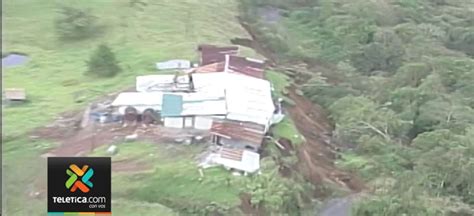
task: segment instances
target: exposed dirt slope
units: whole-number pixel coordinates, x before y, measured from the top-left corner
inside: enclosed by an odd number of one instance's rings
[[[333,164],[336,158],[335,147],[330,144],[330,140],[332,129],[327,118],[324,110],[319,106],[312,103],[307,99],[295,93],[295,87],[289,88],[289,97],[294,101],[296,105],[287,108],[290,116],[293,120],[300,133],[304,136],[306,141],[298,149],[299,165],[299,169],[312,184],[318,185],[325,181],[329,181],[337,184],[352,191],[360,191],[363,187],[362,181],[355,175],[339,169]]]

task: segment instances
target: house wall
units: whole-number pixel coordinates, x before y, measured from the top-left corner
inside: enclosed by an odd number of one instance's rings
[[[202,130],[210,130],[212,126],[213,118],[214,116],[186,116],[184,117],[165,117],[163,121],[165,127],[178,128],[192,128]]]
[[[204,117],[196,116],[194,120],[194,128],[197,129],[203,130],[207,130],[211,129],[213,120],[212,119],[211,117]]]
[[[181,117],[168,117],[164,118],[164,125],[165,127],[176,128],[183,128],[184,119]]]

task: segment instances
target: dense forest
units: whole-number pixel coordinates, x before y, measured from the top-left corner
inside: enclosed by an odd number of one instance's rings
[[[344,147],[337,165],[356,172],[366,181],[369,195],[353,207],[353,215],[360,216],[383,215],[389,216],[410,215],[474,215],[474,1],[468,0],[243,0],[240,8],[242,21],[251,26],[263,48],[272,52],[279,65],[305,64],[308,81],[299,85],[305,96],[328,110],[335,128],[332,136],[335,143]],[[278,15],[267,19],[266,15],[276,11]]]

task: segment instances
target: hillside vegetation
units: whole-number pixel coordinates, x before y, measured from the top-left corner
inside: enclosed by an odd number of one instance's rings
[[[300,85],[306,97],[328,109],[335,126],[333,140],[345,147],[338,165],[357,171],[367,181],[369,197],[358,204],[353,210],[354,216],[379,215],[393,216],[404,215],[473,215],[474,205],[474,2],[470,0],[298,0],[291,1],[276,0],[243,0],[240,8],[242,20],[250,25],[257,39],[265,49],[275,54],[280,65],[290,65],[305,62],[313,78]],[[271,11],[279,11],[280,16],[271,22],[263,18]]]

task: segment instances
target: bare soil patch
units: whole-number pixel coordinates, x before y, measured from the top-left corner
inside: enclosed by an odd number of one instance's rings
[[[205,137],[209,133],[196,130],[183,130],[167,128],[160,125],[145,125],[138,122],[124,127],[122,123],[118,122],[114,122],[102,124],[94,121],[87,116],[84,115],[85,111],[79,111],[74,111],[66,112],[61,115],[52,123],[36,129],[30,134],[30,138],[51,140],[59,143],[58,147],[49,150],[42,156],[81,156],[91,153],[95,149],[103,145],[119,143],[127,141],[127,136],[134,136],[133,140],[143,140],[149,142],[160,144],[167,143],[183,142],[193,136],[200,136]],[[84,124],[85,120],[88,123]]]
[[[309,100],[295,93],[294,86],[289,89],[289,97],[297,104],[288,108],[289,114],[295,123],[300,133],[304,136],[306,141],[298,148],[297,153],[299,159],[298,168],[308,180],[315,185],[319,185],[325,181],[329,181],[349,190],[357,192],[361,191],[364,187],[363,183],[355,174],[341,170],[333,164],[336,157],[335,147],[330,144],[332,128],[325,112],[320,106],[312,104]]]

